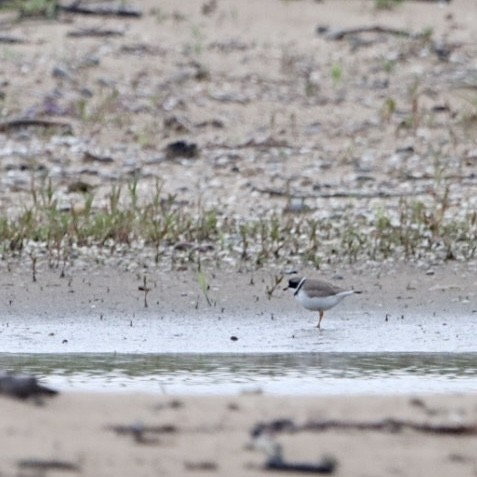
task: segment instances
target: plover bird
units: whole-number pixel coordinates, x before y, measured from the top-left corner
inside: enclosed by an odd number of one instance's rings
[[[287,288],[295,289],[294,294],[295,299],[305,308],[312,311],[319,311],[319,321],[316,328],[319,328],[324,315],[324,311],[331,309],[339,303],[347,296],[357,293],[361,293],[361,291],[352,290],[347,290],[321,280],[315,279],[309,279],[305,277],[295,277],[290,279]]]

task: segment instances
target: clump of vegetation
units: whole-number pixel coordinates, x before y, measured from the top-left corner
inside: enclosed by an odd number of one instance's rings
[[[375,9],[380,10],[390,10],[404,2],[402,1],[404,0],[375,0],[374,5]]]
[[[0,9],[15,10],[18,14],[19,18],[30,18],[34,17],[47,18],[55,18],[58,12],[58,0],[8,0],[0,3]]]
[[[343,79],[343,69],[341,65],[337,63],[336,63],[331,66],[331,71],[330,73],[332,81],[333,87],[337,88],[341,83]]]
[[[94,206],[95,199],[90,191],[84,193],[82,207],[60,208],[55,197],[55,190],[50,180],[39,186],[32,184],[30,205],[26,205],[14,216],[0,216],[0,250],[4,258],[17,257],[29,259],[35,269],[39,258],[46,258],[50,266],[62,269],[80,253],[118,255],[141,253],[152,254],[157,264],[166,259],[179,267],[193,267],[198,270],[202,289],[207,299],[207,289],[200,275],[201,260],[209,260],[219,266],[231,261],[247,263],[258,268],[270,263],[288,263],[305,262],[318,268],[323,261],[338,261],[379,260],[391,258],[419,259],[427,255],[444,259],[472,259],[477,255],[477,211],[469,210],[466,216],[455,217],[450,211],[448,187],[443,183],[430,202],[402,198],[396,210],[378,209],[370,218],[357,220],[351,208],[341,217],[318,219],[299,214],[274,214],[254,220],[234,219],[222,215],[217,209],[186,207],[173,196],[163,194],[161,184],[157,182],[154,190],[147,200],[139,198],[137,180],[132,180],[126,187],[112,186],[106,203],[100,207]]]

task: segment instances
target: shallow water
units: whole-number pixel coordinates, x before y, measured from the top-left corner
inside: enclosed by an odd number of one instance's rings
[[[369,314],[346,312],[323,319],[323,330],[316,329],[316,317],[311,313],[277,316],[269,313],[251,314],[225,314],[218,310],[204,313],[159,316],[152,313],[132,316],[120,315],[104,317],[96,315],[78,316],[50,316],[38,315],[14,317],[0,322],[0,350],[15,353],[92,353],[150,354],[173,353],[259,353],[372,352],[450,352],[454,353],[477,352],[477,313],[454,316],[448,313],[437,314],[398,314],[386,316],[386,313],[374,312]]]
[[[64,390],[105,391],[134,391],[179,394],[226,394],[258,391],[280,394],[343,394],[350,393],[373,394],[427,392],[477,392],[477,315],[396,314],[388,316],[376,312],[369,314],[346,312],[325,320],[323,330],[317,330],[315,317],[308,314],[278,317],[266,313],[234,315],[209,312],[205,314],[158,316],[153,315],[119,316],[100,318],[96,316],[44,316],[14,317],[0,323],[0,349],[9,353],[0,354],[0,369],[11,369],[38,374],[47,382]]]
[[[144,354],[140,355],[107,353],[99,354],[0,354],[0,368],[31,372],[41,376],[43,381],[62,390],[93,391],[135,391],[165,394],[230,394],[260,391],[272,394],[359,394],[477,392],[477,353],[350,353],[212,354]]]

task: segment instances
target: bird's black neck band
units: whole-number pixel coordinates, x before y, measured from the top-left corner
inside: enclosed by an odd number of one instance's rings
[[[305,277],[301,279],[294,293],[294,297],[295,296],[298,294],[306,279],[306,277]]]

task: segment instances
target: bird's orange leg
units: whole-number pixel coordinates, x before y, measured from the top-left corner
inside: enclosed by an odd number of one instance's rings
[[[320,329],[320,325],[324,315],[324,313],[321,309],[319,312],[320,316],[319,321],[317,327],[319,329]]]

